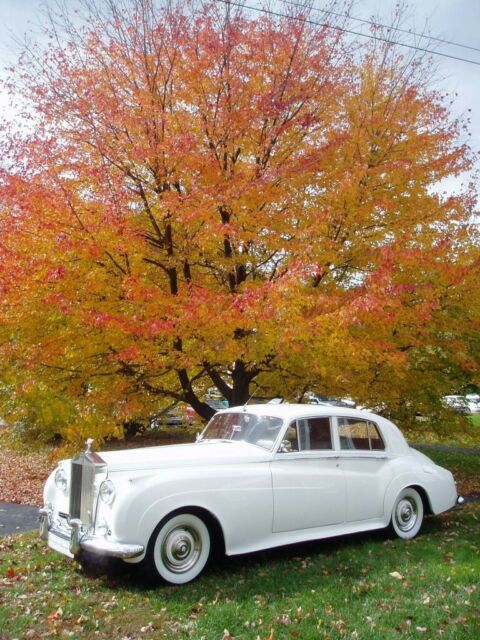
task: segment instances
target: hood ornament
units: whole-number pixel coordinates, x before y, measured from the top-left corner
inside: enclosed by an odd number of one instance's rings
[[[92,447],[94,440],[93,438],[88,438],[85,443],[87,447],[85,451],[85,455],[86,454],[92,453]]]

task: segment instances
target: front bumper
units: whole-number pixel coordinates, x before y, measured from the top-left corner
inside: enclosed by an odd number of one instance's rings
[[[61,526],[55,527],[53,523],[52,510],[47,507],[39,509],[39,532],[41,537],[47,541],[50,547],[70,557],[78,555],[82,550],[102,556],[107,556],[128,559],[137,557],[143,554],[145,547],[139,544],[132,544],[109,541],[105,537],[95,536],[82,531],[82,522],[77,519],[68,519],[68,526]]]

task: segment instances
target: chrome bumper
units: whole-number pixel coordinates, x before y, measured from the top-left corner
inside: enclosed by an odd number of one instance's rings
[[[40,537],[48,541],[50,546],[62,552],[61,543],[59,546],[56,542],[64,543],[65,547],[63,552],[70,556],[76,556],[83,550],[97,555],[115,557],[125,559],[135,558],[141,555],[144,551],[144,546],[139,544],[130,544],[114,542],[108,540],[102,537],[95,536],[82,532],[82,522],[77,519],[72,519],[68,521],[69,528],[54,528],[53,523],[52,513],[51,509],[44,507],[39,510],[39,529]]]
[[[464,506],[465,502],[465,501],[464,497],[458,495],[454,504],[448,511],[454,511],[459,510]]]

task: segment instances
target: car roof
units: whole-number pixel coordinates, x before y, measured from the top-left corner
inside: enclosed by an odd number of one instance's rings
[[[270,404],[266,404],[244,405],[222,410],[218,413],[229,412],[249,413],[257,415],[267,415],[284,419],[293,419],[300,416],[338,416],[377,419],[381,417],[373,413],[363,410],[346,407],[327,404],[318,405],[316,404],[291,404],[287,403],[281,404]]]
[[[280,418],[285,421],[306,417],[327,417],[332,416],[370,420],[379,425],[386,440],[387,449],[391,452],[404,453],[408,451],[409,447],[402,433],[395,424],[383,417],[368,411],[339,406],[330,405],[286,404],[267,404],[245,405],[222,410],[216,414],[229,413],[246,413]]]

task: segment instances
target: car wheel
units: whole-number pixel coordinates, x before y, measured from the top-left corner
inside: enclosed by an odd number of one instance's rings
[[[158,526],[152,537],[148,548],[146,560],[154,576],[172,584],[183,584],[195,579],[203,570],[210,556],[211,538],[208,527],[199,516],[186,512],[175,514],[164,519]]]
[[[423,501],[418,491],[412,488],[405,488],[398,496],[393,507],[391,522],[391,528],[395,535],[403,539],[410,539],[416,536],[422,525],[424,512]]]

